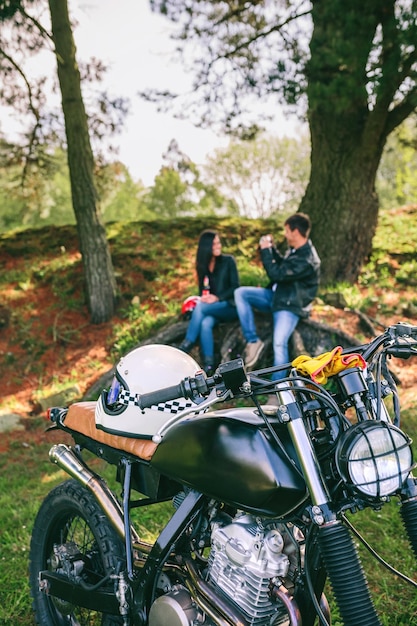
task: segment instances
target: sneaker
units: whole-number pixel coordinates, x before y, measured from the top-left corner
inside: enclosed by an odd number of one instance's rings
[[[206,358],[205,360],[204,358],[204,363],[203,368],[207,376],[213,376],[215,369],[214,371],[214,366],[213,359],[211,358]]]
[[[185,339],[176,347],[180,350],[188,354],[190,353],[194,345],[191,341]]]
[[[204,370],[207,377],[211,377],[214,375],[215,371],[214,367],[212,365],[208,365],[204,367]]]
[[[259,358],[264,347],[264,343],[259,339],[255,342],[246,344],[244,355],[244,360],[246,368],[251,368],[255,365]]]

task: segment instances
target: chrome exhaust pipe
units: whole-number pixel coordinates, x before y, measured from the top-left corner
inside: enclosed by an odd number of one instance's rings
[[[302,626],[302,618],[297,604],[293,598],[291,597],[286,588],[283,585],[279,588],[275,586],[272,590],[272,595],[276,598],[280,600],[285,607],[287,611],[290,622],[289,621],[289,626]]]
[[[49,457],[51,461],[56,464],[68,474],[72,477],[77,480],[93,494],[106,515],[121,538],[125,541],[124,517],[122,508],[106,484],[104,480],[90,470],[84,462],[75,454],[71,448],[64,444],[56,444],[49,450]],[[131,540],[135,543],[141,543],[135,530],[131,527]]]

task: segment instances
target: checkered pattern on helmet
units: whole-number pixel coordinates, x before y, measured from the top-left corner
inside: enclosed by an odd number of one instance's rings
[[[121,387],[118,398],[118,402],[128,405],[129,404],[133,404],[138,405],[137,396],[135,395],[130,394],[129,391]]]
[[[161,412],[167,412],[171,414],[176,414],[186,409],[194,406],[193,402],[188,402],[183,399],[182,401],[179,400],[171,401],[164,403],[160,403],[157,405],[152,405],[151,409],[155,409]]]

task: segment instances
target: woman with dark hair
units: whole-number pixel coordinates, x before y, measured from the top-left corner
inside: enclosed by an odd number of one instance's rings
[[[220,238],[216,231],[204,230],[200,236],[196,256],[196,268],[200,298],[192,314],[185,338],[179,347],[183,351],[189,353],[199,338],[200,342],[200,349],[205,371],[209,375],[213,372],[214,364],[214,350],[213,327],[220,322],[227,322],[238,318],[234,301],[234,291],[239,285],[238,271],[234,257],[230,255],[222,254],[222,248]]]

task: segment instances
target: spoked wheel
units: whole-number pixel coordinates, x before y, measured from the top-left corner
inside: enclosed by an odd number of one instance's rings
[[[116,572],[123,559],[124,545],[104,515],[94,496],[76,481],[70,480],[53,489],[42,504],[35,521],[32,535],[30,551],[30,584],[36,621],[40,626],[115,626],[123,623],[121,617],[91,610],[46,594],[39,589],[39,572],[45,570],[66,574],[68,568],[80,575],[86,585],[95,585],[105,577]]]

